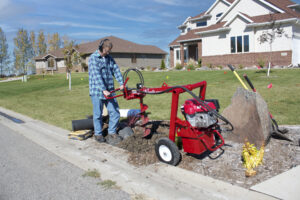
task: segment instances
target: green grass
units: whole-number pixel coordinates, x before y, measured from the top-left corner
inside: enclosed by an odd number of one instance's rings
[[[85,177],[87,177],[100,178],[101,174],[95,169],[93,170],[89,170],[85,172],[82,176]]]
[[[97,184],[102,186],[106,189],[112,189],[112,188],[116,189],[120,188],[116,185],[116,182],[111,180],[104,180],[101,182],[97,183]]]
[[[0,83],[0,106],[7,108],[60,127],[71,130],[71,120],[84,118],[88,115],[92,114],[92,104],[89,96],[88,83],[88,73],[72,73],[72,91],[68,91],[68,81],[65,74],[47,75],[43,80],[42,75],[31,76],[27,83],[16,81],[4,83]],[[279,124],[300,124],[299,110],[300,112],[300,70],[294,69],[289,70],[272,70],[271,76],[267,78],[265,73],[256,73],[256,71],[237,71],[241,75],[246,72],[259,92],[267,102],[270,110]],[[231,72],[227,71],[226,75],[222,70],[219,71],[189,71],[153,72],[143,72],[146,87],[160,87],[164,81],[171,85],[179,85],[190,84],[205,80],[208,84],[206,97],[219,99],[221,107],[221,111],[230,104],[230,100],[236,89],[240,84]],[[143,102],[148,105],[151,119],[169,119],[171,102],[171,93],[159,95],[147,95]],[[139,108],[139,104],[138,100],[127,101],[122,98],[118,98],[120,108]],[[134,86],[138,79],[135,74],[131,71],[130,76],[129,86]],[[180,104],[190,97],[187,93],[180,96]],[[268,90],[267,86],[269,83],[273,83],[273,88]]]

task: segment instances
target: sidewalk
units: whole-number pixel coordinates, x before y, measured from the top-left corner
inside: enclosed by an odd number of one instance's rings
[[[144,167],[136,167],[127,163],[128,153],[121,149],[105,144],[100,144],[91,139],[84,141],[69,140],[67,136],[69,131],[62,129],[28,117],[0,107],[0,111],[25,122],[26,123],[16,123],[6,117],[0,116],[0,123],[7,126],[53,153],[84,170],[92,169],[96,169],[100,172],[103,179],[109,179],[114,181],[125,191],[133,195],[142,194],[150,199],[174,200],[175,199],[182,200],[199,199],[277,199],[269,195],[263,194],[264,191],[257,192],[243,188],[186,170],[180,168],[167,165],[160,163]]]

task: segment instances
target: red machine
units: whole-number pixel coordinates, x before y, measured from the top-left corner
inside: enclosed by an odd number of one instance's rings
[[[137,88],[130,88],[126,87],[128,80],[127,76],[128,72],[124,74],[124,81],[125,79],[123,94],[107,97],[105,98],[109,99],[123,96],[126,100],[139,99],[140,103],[142,121],[145,130],[144,137],[147,137],[151,132],[151,130],[146,128],[146,124],[148,123],[149,119],[146,113],[148,106],[144,104],[143,99],[147,94],[153,95],[165,93],[172,93],[171,112],[170,123],[169,138],[160,138],[156,143],[155,148],[156,154],[160,161],[173,165],[177,165],[180,161],[181,155],[175,142],[176,135],[181,138],[184,151],[193,154],[201,154],[207,151],[214,151],[223,146],[224,144],[224,140],[219,130],[218,119],[223,119],[227,124],[231,124],[227,120],[218,113],[219,105],[217,100],[205,100],[205,96],[207,83],[204,81],[188,85],[171,87],[164,83],[160,88],[147,88],[143,86],[143,79],[141,73],[135,69],[128,69],[135,71],[140,75],[141,83],[137,84]],[[185,121],[177,117],[178,107],[179,95],[186,92],[187,92],[194,98],[186,100],[184,104],[181,107],[181,111],[185,118]],[[190,91],[200,88],[199,97]],[[112,92],[118,91],[118,89]]]

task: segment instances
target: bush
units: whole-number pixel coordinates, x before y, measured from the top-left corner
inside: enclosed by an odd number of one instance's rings
[[[239,64],[238,68],[241,69],[243,69],[245,67],[241,64]]]
[[[216,67],[222,70],[223,68],[223,66],[221,65],[219,65]]]
[[[151,66],[147,66],[146,68],[149,72],[151,70]]]
[[[183,68],[183,67],[180,63],[176,63],[175,69],[178,70],[184,69]]]
[[[195,69],[194,65],[190,64],[187,66],[187,70],[195,70]]]
[[[261,58],[258,62],[258,64],[262,69],[265,65],[265,61],[262,59]]]
[[[208,66],[208,68],[212,69],[213,67],[214,66],[210,63],[206,66]]]
[[[160,68],[161,70],[165,70],[166,68],[164,60],[161,60],[161,64]]]
[[[199,59],[198,62],[198,68],[201,68],[202,66],[202,59]]]

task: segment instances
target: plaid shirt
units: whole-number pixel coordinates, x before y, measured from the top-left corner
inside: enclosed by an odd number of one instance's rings
[[[97,50],[90,56],[89,61],[89,95],[92,96],[99,96],[101,100],[102,99],[105,99],[103,92],[105,90],[110,91],[114,90],[114,81],[113,76],[118,81],[120,85],[123,85],[123,79],[122,75],[118,66],[114,60],[110,55],[104,56],[106,57],[101,57],[98,50]]]

